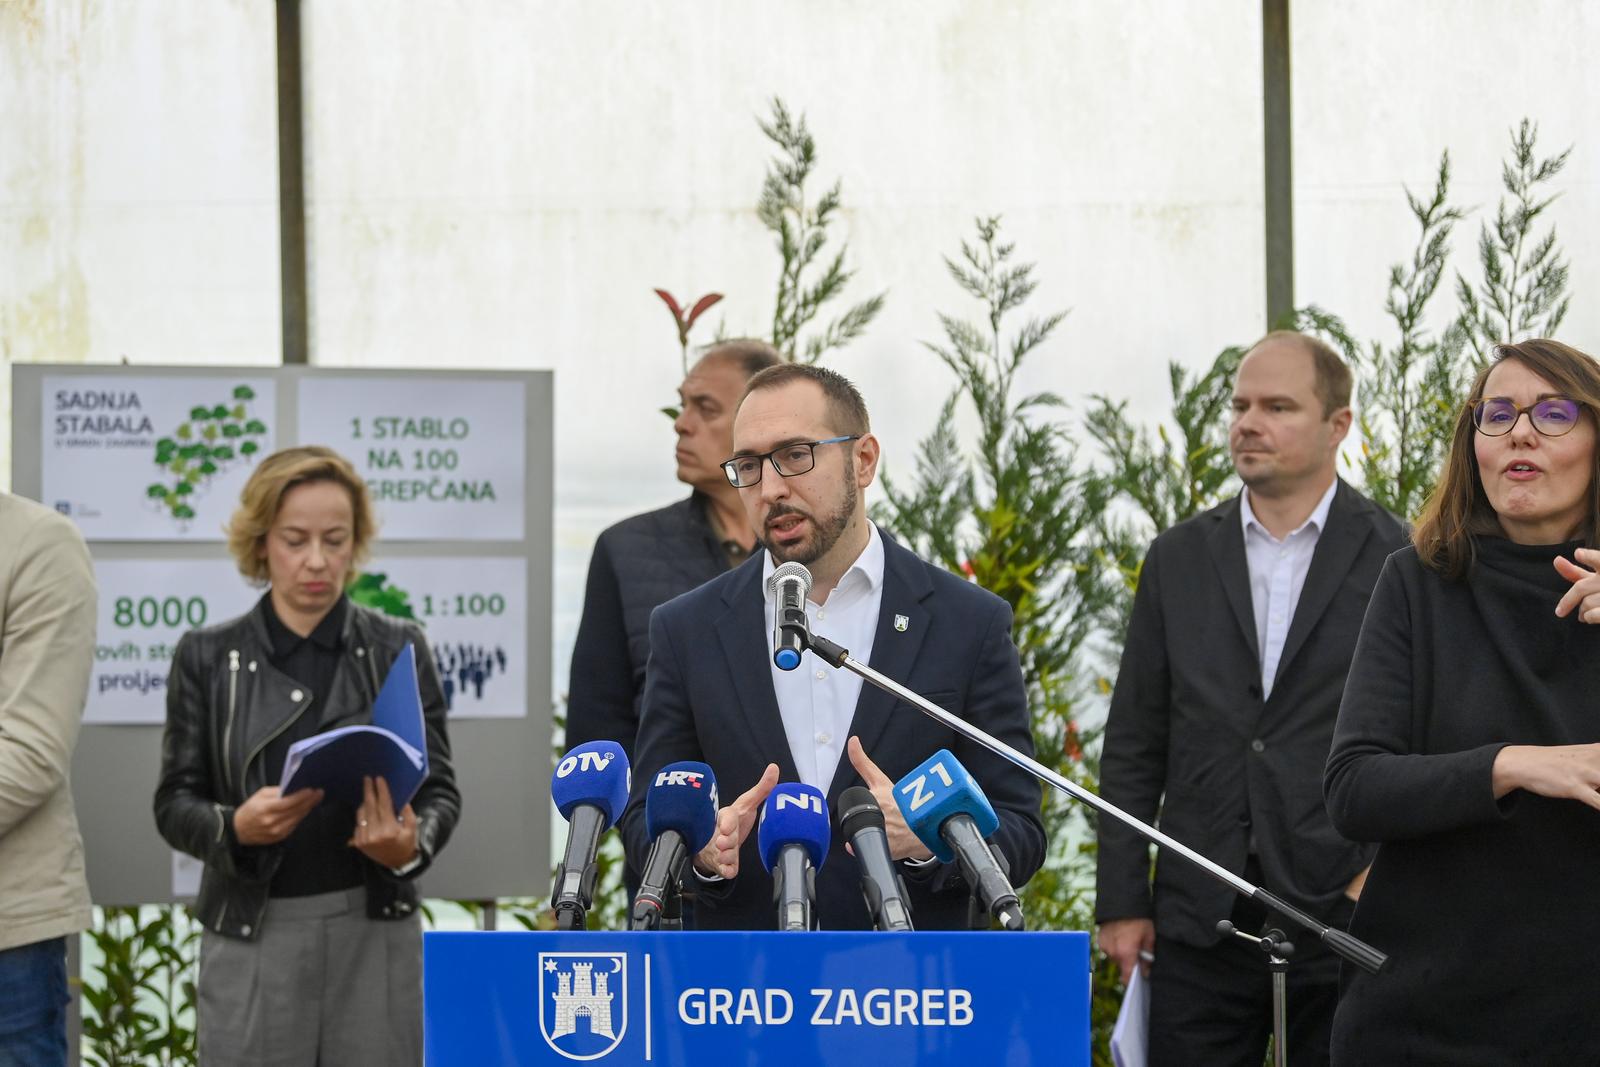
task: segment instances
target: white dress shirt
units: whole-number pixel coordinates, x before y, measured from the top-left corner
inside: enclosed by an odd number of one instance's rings
[[[1251,506],[1248,488],[1242,491],[1240,509],[1260,660],[1263,699],[1270,696],[1290,625],[1309,570],[1320,533],[1325,526],[1338,482],[1336,478],[1305,522],[1281,540],[1272,536],[1256,517]]]
[[[795,671],[785,671],[770,665],[774,691],[791,753],[801,781],[827,793],[845,747],[863,680],[848,670],[832,668],[807,651]],[[884,548],[876,527],[868,523],[869,543],[821,605],[807,600],[806,609],[810,629],[849,650],[852,659],[870,663],[881,603],[884,572]],[[767,583],[775,567],[770,553],[764,555],[762,584],[768,633],[774,625],[775,602]]]

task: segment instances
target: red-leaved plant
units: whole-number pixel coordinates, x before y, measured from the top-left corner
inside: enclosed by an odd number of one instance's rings
[[[677,300],[666,290],[658,288],[654,291],[666,305],[674,318],[680,344],[683,374],[688,375],[688,353],[690,332],[698,318],[707,310],[723,299],[723,295],[719,293],[708,293],[700,298],[685,312]]]

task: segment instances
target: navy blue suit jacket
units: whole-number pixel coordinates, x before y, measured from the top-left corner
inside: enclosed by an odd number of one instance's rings
[[[762,551],[741,566],[657,608],[651,618],[650,647],[631,803],[619,826],[633,863],[642,869],[649,849],[643,801],[657,772],[668,763],[696,759],[712,766],[724,805],[756,784],[768,763],[779,764],[782,781],[799,781],[774,694],[762,585]],[[870,666],[1031,756],[1033,752],[1024,684],[1012,637],[1010,605],[987,591],[923,561],[884,535],[885,577]],[[849,729],[888,776],[896,781],[940,748],[948,748],[979,781],[1001,820],[991,842],[1004,852],[1014,885],[1022,885],[1042,864],[1046,846],[1038,781],[914,708],[865,682]],[[772,879],[762,867],[753,830],[740,854],[740,873],[732,882],[702,887],[693,906],[699,929],[772,929],[776,924]],[[816,876],[816,914],[823,929],[870,929],[855,858],[846,853],[835,827],[831,848]],[[968,890],[954,864],[936,864],[905,876],[918,929],[958,929],[966,926]],[[836,818],[839,793],[863,782],[844,753],[827,794],[830,818]],[[908,618],[903,632],[893,627],[896,615]],[[686,885],[696,877],[685,868]]]

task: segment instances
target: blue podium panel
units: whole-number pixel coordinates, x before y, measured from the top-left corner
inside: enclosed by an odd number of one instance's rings
[[[807,1067],[838,1064],[1088,1065],[1089,951],[1085,933],[778,933],[431,932],[424,935],[425,1037],[427,1067],[571,1064],[740,1064]]]

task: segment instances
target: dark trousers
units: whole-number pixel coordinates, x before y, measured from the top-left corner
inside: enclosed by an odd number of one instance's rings
[[[66,1007],[69,1001],[66,977],[66,939],[61,937],[0,951],[0,1067],[52,1067],[65,1064],[67,1056],[66,1029]]]
[[[1196,948],[1158,935],[1150,974],[1149,1067],[1262,1067],[1273,1030],[1271,973],[1266,956],[1259,948],[1232,937],[1211,948]],[[1329,1064],[1331,1027],[1337,996],[1338,958],[1314,938],[1275,918],[1269,925],[1287,934],[1295,946],[1287,981],[1288,1027],[1287,1051],[1289,1067],[1325,1067]],[[1268,916],[1259,903],[1240,896],[1230,919],[1240,929],[1256,935],[1268,927]],[[1344,900],[1335,914],[1324,920],[1347,929],[1355,905]]]

